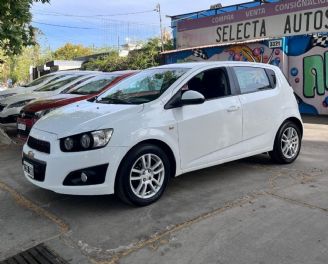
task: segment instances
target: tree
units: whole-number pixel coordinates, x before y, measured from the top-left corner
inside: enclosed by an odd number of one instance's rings
[[[39,45],[34,45],[36,46],[31,46],[22,48],[22,51],[20,55],[4,56],[0,49],[0,61],[0,82],[5,81],[10,77],[14,82],[22,83],[26,83],[30,81],[30,68],[31,66],[35,67],[39,65],[43,65],[46,62],[52,59],[52,52],[48,49],[43,49],[42,51]]]
[[[93,50],[80,44],[79,45],[75,45],[70,43],[66,43],[65,45],[57,49],[54,53],[54,59],[63,60],[70,60],[75,58],[78,57],[90,55],[93,53]]]
[[[30,11],[33,2],[37,2],[48,3],[50,0],[0,0],[0,49],[2,49],[5,55],[16,55],[21,53],[23,47],[35,44],[35,28],[31,25],[32,15]]]
[[[91,70],[111,71],[120,70],[129,70],[127,69],[136,70],[145,69],[151,67],[160,65],[161,58],[160,54],[161,48],[161,43],[159,38],[154,38],[149,40],[145,43],[138,49],[130,52],[127,57],[120,57],[118,52],[110,52],[108,56],[101,58],[96,59],[84,64],[84,69]],[[165,41],[165,50],[172,49],[172,41]]]

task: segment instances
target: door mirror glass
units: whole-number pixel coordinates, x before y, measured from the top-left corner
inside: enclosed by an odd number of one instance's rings
[[[200,93],[196,91],[190,90],[188,90],[183,93],[181,97],[181,104],[184,105],[201,104],[205,101],[205,97]]]

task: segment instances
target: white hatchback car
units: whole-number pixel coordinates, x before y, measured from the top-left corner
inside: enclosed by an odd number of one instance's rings
[[[148,69],[122,81],[96,99],[77,103],[55,110],[38,121],[33,128],[23,150],[23,167],[26,178],[35,185],[60,193],[82,195],[98,195],[115,193],[123,200],[140,206],[149,204],[160,198],[164,191],[170,178],[191,171],[266,152],[278,163],[291,163],[296,159],[300,151],[303,128],[298,106],[291,87],[280,70],[274,66],[263,64],[236,62],[208,62],[196,63],[174,64]]]

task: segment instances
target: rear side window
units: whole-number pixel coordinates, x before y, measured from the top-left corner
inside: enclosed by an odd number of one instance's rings
[[[270,81],[265,69],[256,67],[234,67],[234,71],[236,75],[240,89],[242,94],[256,92],[264,89],[268,89],[273,88]]]
[[[274,71],[270,69],[265,69],[270,81],[272,89],[273,88],[275,88],[277,83],[277,81],[276,76]]]

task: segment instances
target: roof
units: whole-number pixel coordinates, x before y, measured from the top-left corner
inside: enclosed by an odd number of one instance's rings
[[[249,62],[229,61],[209,61],[205,62],[188,62],[163,65],[164,66],[153,67],[156,68],[162,69],[169,68],[190,68],[188,69],[197,68],[201,68],[205,66],[216,66],[220,67],[225,66],[255,66],[267,68],[277,68],[277,67],[270,64],[262,63]]]

